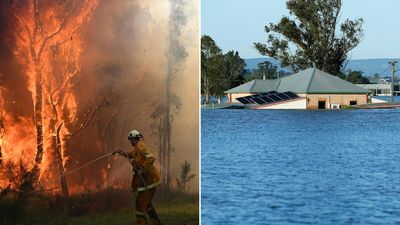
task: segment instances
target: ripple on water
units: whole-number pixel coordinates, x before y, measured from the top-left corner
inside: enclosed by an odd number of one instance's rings
[[[400,141],[398,133],[400,126],[400,110],[375,110],[299,111],[281,110],[272,111],[266,110],[202,110],[202,217],[203,224],[387,224],[400,224]]]

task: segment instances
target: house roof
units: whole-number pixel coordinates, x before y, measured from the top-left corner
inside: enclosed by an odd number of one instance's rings
[[[390,91],[391,85],[391,84],[356,84],[356,85],[365,89],[389,89]]]
[[[280,79],[271,79],[261,80],[257,79],[238,86],[227,91],[224,93],[261,93],[266,92],[269,90],[275,90],[277,89],[279,85]]]
[[[254,80],[241,85],[224,92],[227,93],[261,93],[271,91],[276,91],[281,92],[290,91],[295,93],[318,94],[364,94],[369,93],[369,90],[359,87],[336,76],[331,75],[315,68],[308,68],[292,75],[280,79],[266,80]]]

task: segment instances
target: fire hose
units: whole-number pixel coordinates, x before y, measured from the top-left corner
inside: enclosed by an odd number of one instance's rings
[[[65,172],[64,176],[75,172],[78,171],[83,168],[95,162],[108,156],[113,155],[116,153],[114,152],[110,152],[112,153],[108,153],[97,158],[88,162],[81,166],[72,170]],[[134,167],[136,176],[137,175],[138,175],[140,179],[143,184],[144,188],[149,199],[150,200],[151,198],[150,194],[148,190],[147,185],[144,178],[142,174],[142,172],[136,172],[136,171],[140,171]],[[161,223],[158,217],[155,218],[157,219],[159,224],[161,224]],[[151,206],[152,207],[153,207],[151,203],[150,201]]]
[[[90,161],[79,167],[69,171],[65,172],[64,176],[65,175],[67,175],[75,172],[95,162],[99,160],[108,156],[112,155],[114,153],[108,153],[106,154],[101,156],[95,159]]]

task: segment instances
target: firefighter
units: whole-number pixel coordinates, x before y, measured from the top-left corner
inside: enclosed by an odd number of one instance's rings
[[[138,225],[147,225],[146,212],[154,225],[161,225],[161,223],[154,208],[152,204],[152,199],[154,195],[156,186],[160,185],[160,176],[158,171],[153,165],[155,159],[153,155],[149,152],[146,146],[143,141],[143,136],[137,130],[133,130],[128,134],[128,139],[134,148],[132,151],[125,152],[121,150],[114,152],[114,154],[118,154],[127,158],[128,158],[133,169],[132,187],[132,191],[136,193],[136,216]]]

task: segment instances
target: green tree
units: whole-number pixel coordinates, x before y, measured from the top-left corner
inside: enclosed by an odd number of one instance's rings
[[[215,42],[211,37],[207,35],[203,35],[201,39],[201,92],[205,97],[206,104],[207,102],[208,104],[210,95],[218,95],[223,94],[223,89],[220,84],[224,80],[222,74],[222,70],[221,66],[223,63],[223,55],[221,49],[217,46]]]
[[[346,76],[345,80],[354,84],[368,84],[370,83],[369,79],[365,77],[362,74],[364,73],[361,71],[352,71],[350,70]]]
[[[223,70],[225,80],[224,91],[231,88],[235,87],[241,84],[245,81],[245,78],[243,77],[244,69],[246,65],[245,61],[240,57],[238,52],[230,51],[224,55],[224,72]]]
[[[276,79],[277,77],[277,66],[268,61],[265,61],[257,64],[257,69],[254,70],[251,76],[252,79],[263,79],[264,75],[265,77],[265,79]]]
[[[266,55],[280,60],[283,67],[290,67],[294,72],[314,66],[333,75],[338,75],[344,68],[343,62],[347,59],[347,53],[359,44],[363,35],[362,25],[363,21],[361,18],[354,20],[347,20],[338,26],[338,18],[342,4],[341,0],[287,0],[286,5],[290,13],[291,17],[284,16],[278,24],[270,24],[265,26],[265,30],[268,35],[267,40],[267,44],[259,43],[254,43],[255,48],[263,55]]]

